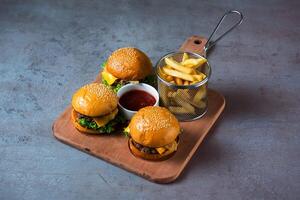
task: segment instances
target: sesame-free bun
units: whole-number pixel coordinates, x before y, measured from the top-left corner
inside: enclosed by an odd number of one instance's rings
[[[136,48],[128,47],[124,47],[126,48],[121,48],[113,52],[108,59],[106,65],[106,70],[114,76],[123,80],[134,81],[143,79],[147,76],[152,72],[152,64],[150,60],[146,54],[140,50]]]
[[[96,117],[106,115],[110,113],[117,108],[118,98],[116,94],[106,86],[104,84],[96,83],[92,83],[84,86],[75,92],[72,99],[72,105],[75,110],[76,111],[84,115],[91,117]]]
[[[130,122],[129,126],[131,138],[138,143],[144,146],[156,148],[157,147],[161,147],[171,143],[175,141],[180,132],[180,127],[178,121],[173,114],[169,112],[166,108],[153,106],[149,106],[141,109],[134,115]]]
[[[78,123],[76,119],[76,115],[77,115],[75,110],[73,109],[72,108],[71,116],[71,120],[75,128],[79,131],[83,133],[96,134],[100,134],[99,131],[91,129],[86,128],[82,126]]]
[[[131,139],[128,140],[128,145],[131,153],[135,156],[146,160],[159,161],[165,160],[171,157],[175,154],[176,151],[170,152],[165,153],[161,155],[162,154],[151,154],[145,153],[141,151],[134,146]]]

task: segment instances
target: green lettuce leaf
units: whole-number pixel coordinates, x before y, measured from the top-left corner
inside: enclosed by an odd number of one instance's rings
[[[110,86],[106,80],[104,79],[102,79],[102,83],[107,86],[110,87]]]
[[[123,134],[128,138],[130,138],[130,133],[127,131],[123,130]]]
[[[117,93],[123,85],[122,83],[118,83],[114,86],[113,84],[112,88],[115,93]]]
[[[100,66],[103,68],[105,68],[106,64],[106,60],[105,62],[103,62]]]

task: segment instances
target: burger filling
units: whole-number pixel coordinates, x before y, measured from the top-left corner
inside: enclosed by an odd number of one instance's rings
[[[132,139],[130,139],[130,142],[140,151],[144,153],[151,154],[158,154],[163,155],[169,154],[177,150],[179,139],[179,137],[177,137],[173,143],[166,145],[162,147],[152,148],[154,147],[148,147],[143,145],[136,142]],[[129,126],[125,128],[124,127],[123,133],[128,137],[130,137],[130,131]]]
[[[147,147],[140,144],[132,140],[131,139],[132,144],[140,151],[144,153],[151,154],[157,154],[158,152],[156,149],[156,148]]]
[[[77,123],[86,128],[95,130],[99,132],[100,133],[110,133],[114,131],[117,124],[121,124],[125,122],[126,121],[124,117],[120,114],[118,114],[118,109],[115,109],[113,112],[107,115],[99,117],[90,117],[79,113],[74,110],[74,111],[76,114],[76,119]]]
[[[156,148],[144,146],[138,143],[133,140],[131,140],[132,144],[140,151],[144,153],[151,154],[158,154],[162,155],[165,154],[169,154],[177,150],[178,144],[178,137],[175,141],[170,144],[166,145],[165,146]]]

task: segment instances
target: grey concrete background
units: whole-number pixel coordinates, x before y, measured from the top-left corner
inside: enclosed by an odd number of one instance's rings
[[[50,0],[46,1],[8,1],[0,0],[0,180],[0,199],[296,199],[300,199],[300,127],[299,123],[300,103],[300,50],[300,4],[298,0],[250,1],[198,1],[194,0],[176,1],[69,1]],[[181,177],[174,184],[162,185],[152,183],[63,144],[53,138],[51,128],[52,122],[69,103],[73,92],[80,86],[93,80],[99,70],[99,66],[112,51],[120,47],[132,45],[144,50],[155,63],[162,54],[176,50],[187,37],[194,34],[208,36],[221,15],[227,10],[233,8],[240,10],[246,15],[244,23],[216,46],[209,58],[213,68],[213,74],[210,86],[224,94],[227,100],[227,107],[221,120],[198,150]]]

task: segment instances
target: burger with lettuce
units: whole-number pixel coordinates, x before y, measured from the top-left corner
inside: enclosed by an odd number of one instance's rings
[[[80,132],[94,134],[110,133],[114,131],[122,124],[127,120],[118,112],[117,104],[118,106],[118,98],[114,92],[109,88],[103,84],[99,83],[92,83],[84,86],[77,90],[74,94],[72,100],[72,108],[71,119],[76,129],[80,131]]]

